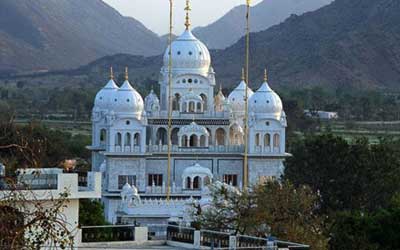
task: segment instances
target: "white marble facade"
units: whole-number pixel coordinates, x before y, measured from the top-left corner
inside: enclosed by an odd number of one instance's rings
[[[244,136],[245,90],[249,98],[248,168],[249,186],[268,178],[279,178],[283,170],[283,162],[286,156],[285,149],[285,140],[286,118],[280,97],[269,87],[266,74],[258,90],[253,92],[242,79],[234,90],[226,98],[220,87],[216,94],[217,84],[214,71],[211,65],[211,56],[206,46],[193,35],[188,24],[187,29],[172,44],[172,78],[171,95],[169,91],[169,48],[165,51],[164,64],[161,70],[159,79],[160,89],[159,97],[153,90],[144,100],[129,80],[127,71],[125,82],[119,88],[112,77],[96,96],[92,118],[93,127],[92,154],[92,169],[103,173],[103,189],[102,200],[105,206],[106,218],[113,223],[164,223],[170,220],[178,220],[183,218],[182,207],[193,199],[201,199],[209,182],[220,181],[239,188],[243,187]],[[170,187],[171,201],[166,203],[168,168],[168,115],[169,99],[172,103],[171,158]]]

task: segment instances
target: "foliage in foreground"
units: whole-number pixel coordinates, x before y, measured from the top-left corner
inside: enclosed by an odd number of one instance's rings
[[[319,207],[319,196],[308,187],[304,186],[297,188],[288,181],[280,183],[276,181],[270,181],[254,187],[251,192],[245,191],[241,192],[234,188],[223,184],[216,184],[211,186],[211,199],[210,204],[201,208],[198,205],[194,214],[194,218],[197,225],[204,229],[260,236],[272,235],[281,239],[312,245],[313,249],[322,250],[327,249],[328,239],[324,236],[325,224],[324,225],[325,218],[316,214]]]
[[[101,202],[100,202],[96,200],[84,199],[80,199],[79,202],[79,224],[82,226],[90,226],[105,225],[110,224],[105,220],[104,213],[104,208]]]

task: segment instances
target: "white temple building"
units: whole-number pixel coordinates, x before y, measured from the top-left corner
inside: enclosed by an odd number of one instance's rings
[[[92,152],[92,170],[102,172],[103,179],[102,196],[107,220],[112,223],[165,223],[172,220],[177,221],[184,219],[184,207],[196,200],[204,199],[208,191],[206,187],[209,183],[218,181],[242,189],[244,177],[245,134],[244,130],[245,104],[245,90],[248,95],[248,180],[250,186],[269,178],[280,178],[284,168],[283,162],[288,155],[285,151],[285,140],[286,118],[281,99],[270,87],[266,77],[254,93],[248,86],[243,78],[226,98],[220,87],[216,94],[217,84],[209,51],[206,46],[193,35],[187,20],[185,31],[172,44],[172,79],[171,94],[169,90],[169,48],[165,51],[164,64],[159,74],[160,94],[152,92],[144,98],[135,89],[134,83],[129,82],[127,71],[125,81],[119,88],[112,76],[110,80],[97,94],[92,114],[93,140],[90,148]],[[172,103],[172,117],[170,171],[168,176],[168,117],[169,98]],[[167,202],[168,179],[170,184],[170,201]]]

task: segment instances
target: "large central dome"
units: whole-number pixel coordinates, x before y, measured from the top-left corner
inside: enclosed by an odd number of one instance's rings
[[[208,72],[211,64],[211,59],[209,51],[205,45],[199,40],[195,37],[189,29],[186,29],[181,36],[178,37],[172,44],[172,70],[179,70],[194,69],[203,70]],[[167,68],[169,64],[169,46],[164,55],[164,67]]]

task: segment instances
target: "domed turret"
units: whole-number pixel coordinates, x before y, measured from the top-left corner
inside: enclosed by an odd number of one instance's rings
[[[281,99],[270,87],[267,80],[267,72],[265,71],[264,81],[259,89],[252,96],[249,100],[249,111],[258,114],[269,116],[279,120],[283,111],[283,107]]]
[[[253,94],[253,92],[247,85],[244,78],[244,73],[242,73],[242,80],[236,88],[232,91],[228,97],[229,102],[233,112],[245,112],[245,96],[246,94],[245,91],[247,87],[247,94],[249,99]]]
[[[160,104],[159,99],[155,93],[153,89],[151,89],[151,91],[149,95],[145,98],[145,111],[147,112],[151,112],[158,111],[160,108]]]
[[[114,81],[114,77],[112,67],[111,70],[110,79],[109,81],[97,94],[95,98],[95,103],[94,107],[100,109],[109,109],[119,88],[118,87]]]
[[[117,92],[113,101],[113,110],[117,113],[134,113],[139,118],[144,110],[144,103],[142,98],[140,94],[133,88],[129,82],[127,68],[126,71],[126,77],[125,81],[118,91]]]
[[[224,106],[226,102],[226,99],[222,91],[222,87],[220,86],[219,92],[217,94],[214,99],[215,107],[215,111],[218,112],[223,112],[224,110]]]
[[[186,24],[185,22],[186,29],[176,40],[172,42],[171,50],[172,56],[172,68],[174,71],[187,70],[185,71],[192,69],[201,71],[201,73],[208,73],[211,63],[211,59],[209,51],[205,45],[199,40],[194,36],[190,30],[190,25],[189,12],[191,9],[188,3],[186,7]],[[168,47],[164,55],[164,67],[167,68],[169,64],[169,56],[170,48]]]

